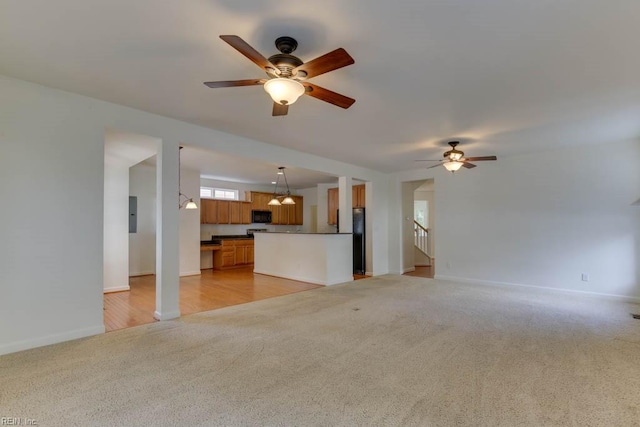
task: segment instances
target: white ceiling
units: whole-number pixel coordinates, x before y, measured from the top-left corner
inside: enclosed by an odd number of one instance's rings
[[[511,0],[383,1],[348,1],[328,0],[321,3],[242,0],[155,1],[151,0],[90,2],[85,0],[3,0],[0,4],[0,73],[330,158],[388,172],[423,167],[412,160],[419,158],[439,158],[448,140],[462,138],[461,148],[472,156],[495,154],[500,157],[561,147],[602,143],[640,136],[640,56],[636,53],[640,34],[640,1],[631,0],[560,0],[516,1]],[[356,60],[354,65],[311,79],[314,83],[358,100],[348,111],[305,96],[292,106],[287,117],[271,117],[271,101],[261,87],[209,89],[202,82],[264,77],[260,69],[217,37],[221,34],[237,34],[266,56],[277,53],[273,43],[277,36],[290,35],[300,42],[296,55],[307,61],[341,46]]]
[[[185,146],[181,153],[181,161],[183,166],[198,170],[202,178],[269,186],[277,177],[278,167],[284,166],[288,184],[291,189],[301,189],[313,187],[319,183],[336,184],[338,181],[337,177],[329,176],[325,174],[289,165],[264,162],[230,155],[190,146]],[[280,184],[285,184],[281,177]]]

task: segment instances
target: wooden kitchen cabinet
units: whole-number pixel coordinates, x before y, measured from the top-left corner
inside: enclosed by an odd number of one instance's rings
[[[271,224],[277,225],[282,224],[281,219],[281,204],[280,206],[276,205],[267,205],[267,210],[271,211],[272,215],[272,219]]]
[[[291,196],[295,202],[295,205],[268,205],[268,203],[273,197],[273,193],[255,192],[250,192],[251,208],[253,210],[267,210],[272,212],[272,220],[271,224],[278,225],[303,225],[303,197],[294,195]]]
[[[201,224],[251,224],[251,203],[243,201],[232,201],[208,199],[201,199]]]
[[[232,224],[240,224],[241,222],[241,206],[239,201],[230,201],[229,204],[229,223]]]
[[[356,185],[352,187],[352,206],[355,208],[365,208],[365,193],[366,195],[365,187],[365,183],[360,185]]]
[[[339,188],[330,188],[328,191],[327,201],[328,213],[327,217],[329,225],[337,225],[339,202]],[[366,204],[365,193],[366,195],[365,184],[352,186],[352,207],[357,208],[364,208]]]
[[[293,208],[292,215],[293,213],[293,221],[294,221],[293,225],[303,225],[303,216],[304,208],[303,210],[304,204],[303,197],[301,196],[294,196],[294,200],[296,201],[296,205]]]
[[[251,202],[241,202],[241,224],[251,224],[252,222],[252,216],[251,214],[252,206]]]
[[[218,203],[218,224],[229,224],[230,222],[230,202],[226,201],[219,200]]]
[[[201,210],[200,214],[201,218],[201,224],[218,224],[218,210],[219,200],[201,199]]]
[[[250,239],[232,240],[226,239],[221,242],[222,249],[213,253],[213,268],[219,270],[244,266],[249,265],[254,263],[254,241]]]
[[[254,245],[252,244],[253,245],[248,245],[246,248],[246,258],[247,264],[254,264]]]
[[[250,196],[246,198],[251,201],[251,210],[269,210],[268,202],[272,199],[272,193],[256,192],[248,192]]]
[[[287,225],[303,225],[303,205],[304,201],[302,196],[295,196],[291,196],[295,203],[294,205],[269,206],[272,213],[272,224]]]
[[[221,243],[221,249],[213,253],[213,269],[219,269],[230,268],[235,266],[235,248],[233,240],[223,240]]]
[[[337,211],[339,206],[339,192],[338,188],[328,188],[327,203],[328,211],[327,215],[329,225],[337,225],[337,221],[338,213]]]

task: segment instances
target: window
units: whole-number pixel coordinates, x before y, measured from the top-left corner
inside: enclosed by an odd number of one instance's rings
[[[200,190],[200,197],[203,198],[213,198],[213,189],[211,188],[205,187],[201,187]]]
[[[203,198],[213,199],[232,200],[238,200],[238,190],[217,188],[205,187],[200,187],[200,197]]]
[[[428,228],[428,201],[424,200],[414,200],[414,220],[424,227],[424,228]]]

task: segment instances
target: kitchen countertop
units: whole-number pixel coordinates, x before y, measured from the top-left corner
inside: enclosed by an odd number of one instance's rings
[[[272,232],[268,232],[268,234],[286,234],[307,235],[346,235],[344,234],[350,235],[354,233],[346,233],[324,232],[298,232],[292,231],[294,232],[284,231],[276,231]]]
[[[201,243],[200,251],[202,252],[207,251],[215,251],[220,250],[222,246],[219,244],[203,244]]]
[[[211,240],[201,240],[201,246],[219,245],[222,240],[253,240],[253,237],[248,236],[246,234],[242,235],[214,235]]]

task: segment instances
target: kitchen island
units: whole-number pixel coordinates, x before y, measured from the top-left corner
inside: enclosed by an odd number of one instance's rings
[[[261,232],[254,235],[255,254],[254,273],[258,273],[322,285],[331,285],[346,282],[353,280],[352,241],[352,233],[327,233]]]

